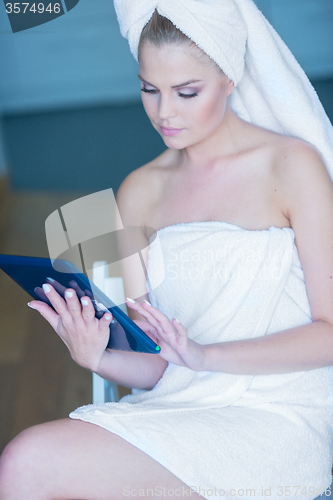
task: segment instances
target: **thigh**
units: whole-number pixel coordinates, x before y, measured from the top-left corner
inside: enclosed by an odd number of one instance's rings
[[[145,453],[118,436],[94,424],[68,418],[50,422],[29,428],[17,436],[4,450],[0,463],[0,500],[17,500],[23,498],[27,500],[108,500],[126,498],[158,498],[162,496],[169,498],[202,498],[164,467]]]

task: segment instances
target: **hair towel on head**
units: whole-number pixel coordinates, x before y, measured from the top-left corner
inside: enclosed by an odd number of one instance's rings
[[[248,121],[279,133],[300,138],[315,146],[322,155],[330,175],[333,181],[333,128],[312,85],[293,55],[277,33],[259,10],[252,0],[113,0],[121,33],[128,41],[132,53],[138,61],[138,46],[141,32],[156,8],[161,15],[167,18],[214,60],[230,79],[234,81],[236,87],[231,98],[232,107],[239,116]]]
[[[238,9],[234,2],[217,0],[209,1],[199,0],[159,0],[148,0],[144,1],[136,0],[115,0],[114,3],[122,35],[128,39],[130,50],[138,62],[138,45],[142,29],[148,22],[156,7],[160,15],[167,18],[181,31],[192,40],[217,63],[236,85],[242,77],[244,66],[244,56],[246,48],[247,29]]]

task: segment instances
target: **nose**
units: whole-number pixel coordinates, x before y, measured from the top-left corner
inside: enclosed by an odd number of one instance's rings
[[[168,95],[164,95],[160,94],[159,111],[159,116],[161,120],[164,120],[175,117],[177,113],[175,103],[172,96]]]

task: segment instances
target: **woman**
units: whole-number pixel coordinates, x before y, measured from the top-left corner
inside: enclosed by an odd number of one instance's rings
[[[202,50],[204,39],[195,44],[162,15],[164,4],[157,10],[150,3],[145,17],[139,15],[150,2],[116,2],[118,19],[137,29],[141,39],[128,32],[131,47],[138,49],[142,98],[146,112],[168,149],[153,161],[129,174],[118,189],[117,202],[123,224],[157,229],[157,237],[152,241],[143,229],[142,236],[150,246],[147,264],[150,283],[156,283],[162,265],[166,266],[164,281],[148,293],[145,280],[124,275],[125,293],[132,298],[126,301],[130,317],[162,346],[159,355],[106,350],[111,314],[96,321],[89,297],[79,298],[69,289],[64,301],[51,286],[45,290],[57,313],[41,302],[33,301],[29,304],[41,313],[65,342],[74,360],[82,366],[122,385],[140,389],[117,403],[79,408],[66,419],[35,426],[21,433],[6,448],[0,462],[0,499],[106,499],[131,497],[254,498],[315,498],[330,485],[332,458],[330,442],[332,420],[331,369],[333,362],[333,224],[333,185],[323,159],[315,147],[298,138],[284,135],[241,118],[239,101],[230,102],[243,69],[229,64],[225,53],[225,70]],[[199,1],[185,0],[181,4],[202,22]],[[234,17],[233,32],[241,25],[233,2],[224,2]],[[176,12],[178,4],[169,1],[168,6]],[[202,1],[204,15],[211,7]],[[219,14],[218,1],[210,4]]]

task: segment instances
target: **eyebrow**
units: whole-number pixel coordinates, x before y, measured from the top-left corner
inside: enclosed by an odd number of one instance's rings
[[[200,82],[203,80],[196,80],[194,79],[187,82],[177,85],[171,87],[171,88],[175,88],[182,87],[188,85],[192,83]],[[154,87],[154,85],[150,83],[145,80],[139,75],[138,74],[139,79],[143,82],[148,84],[149,85]]]

